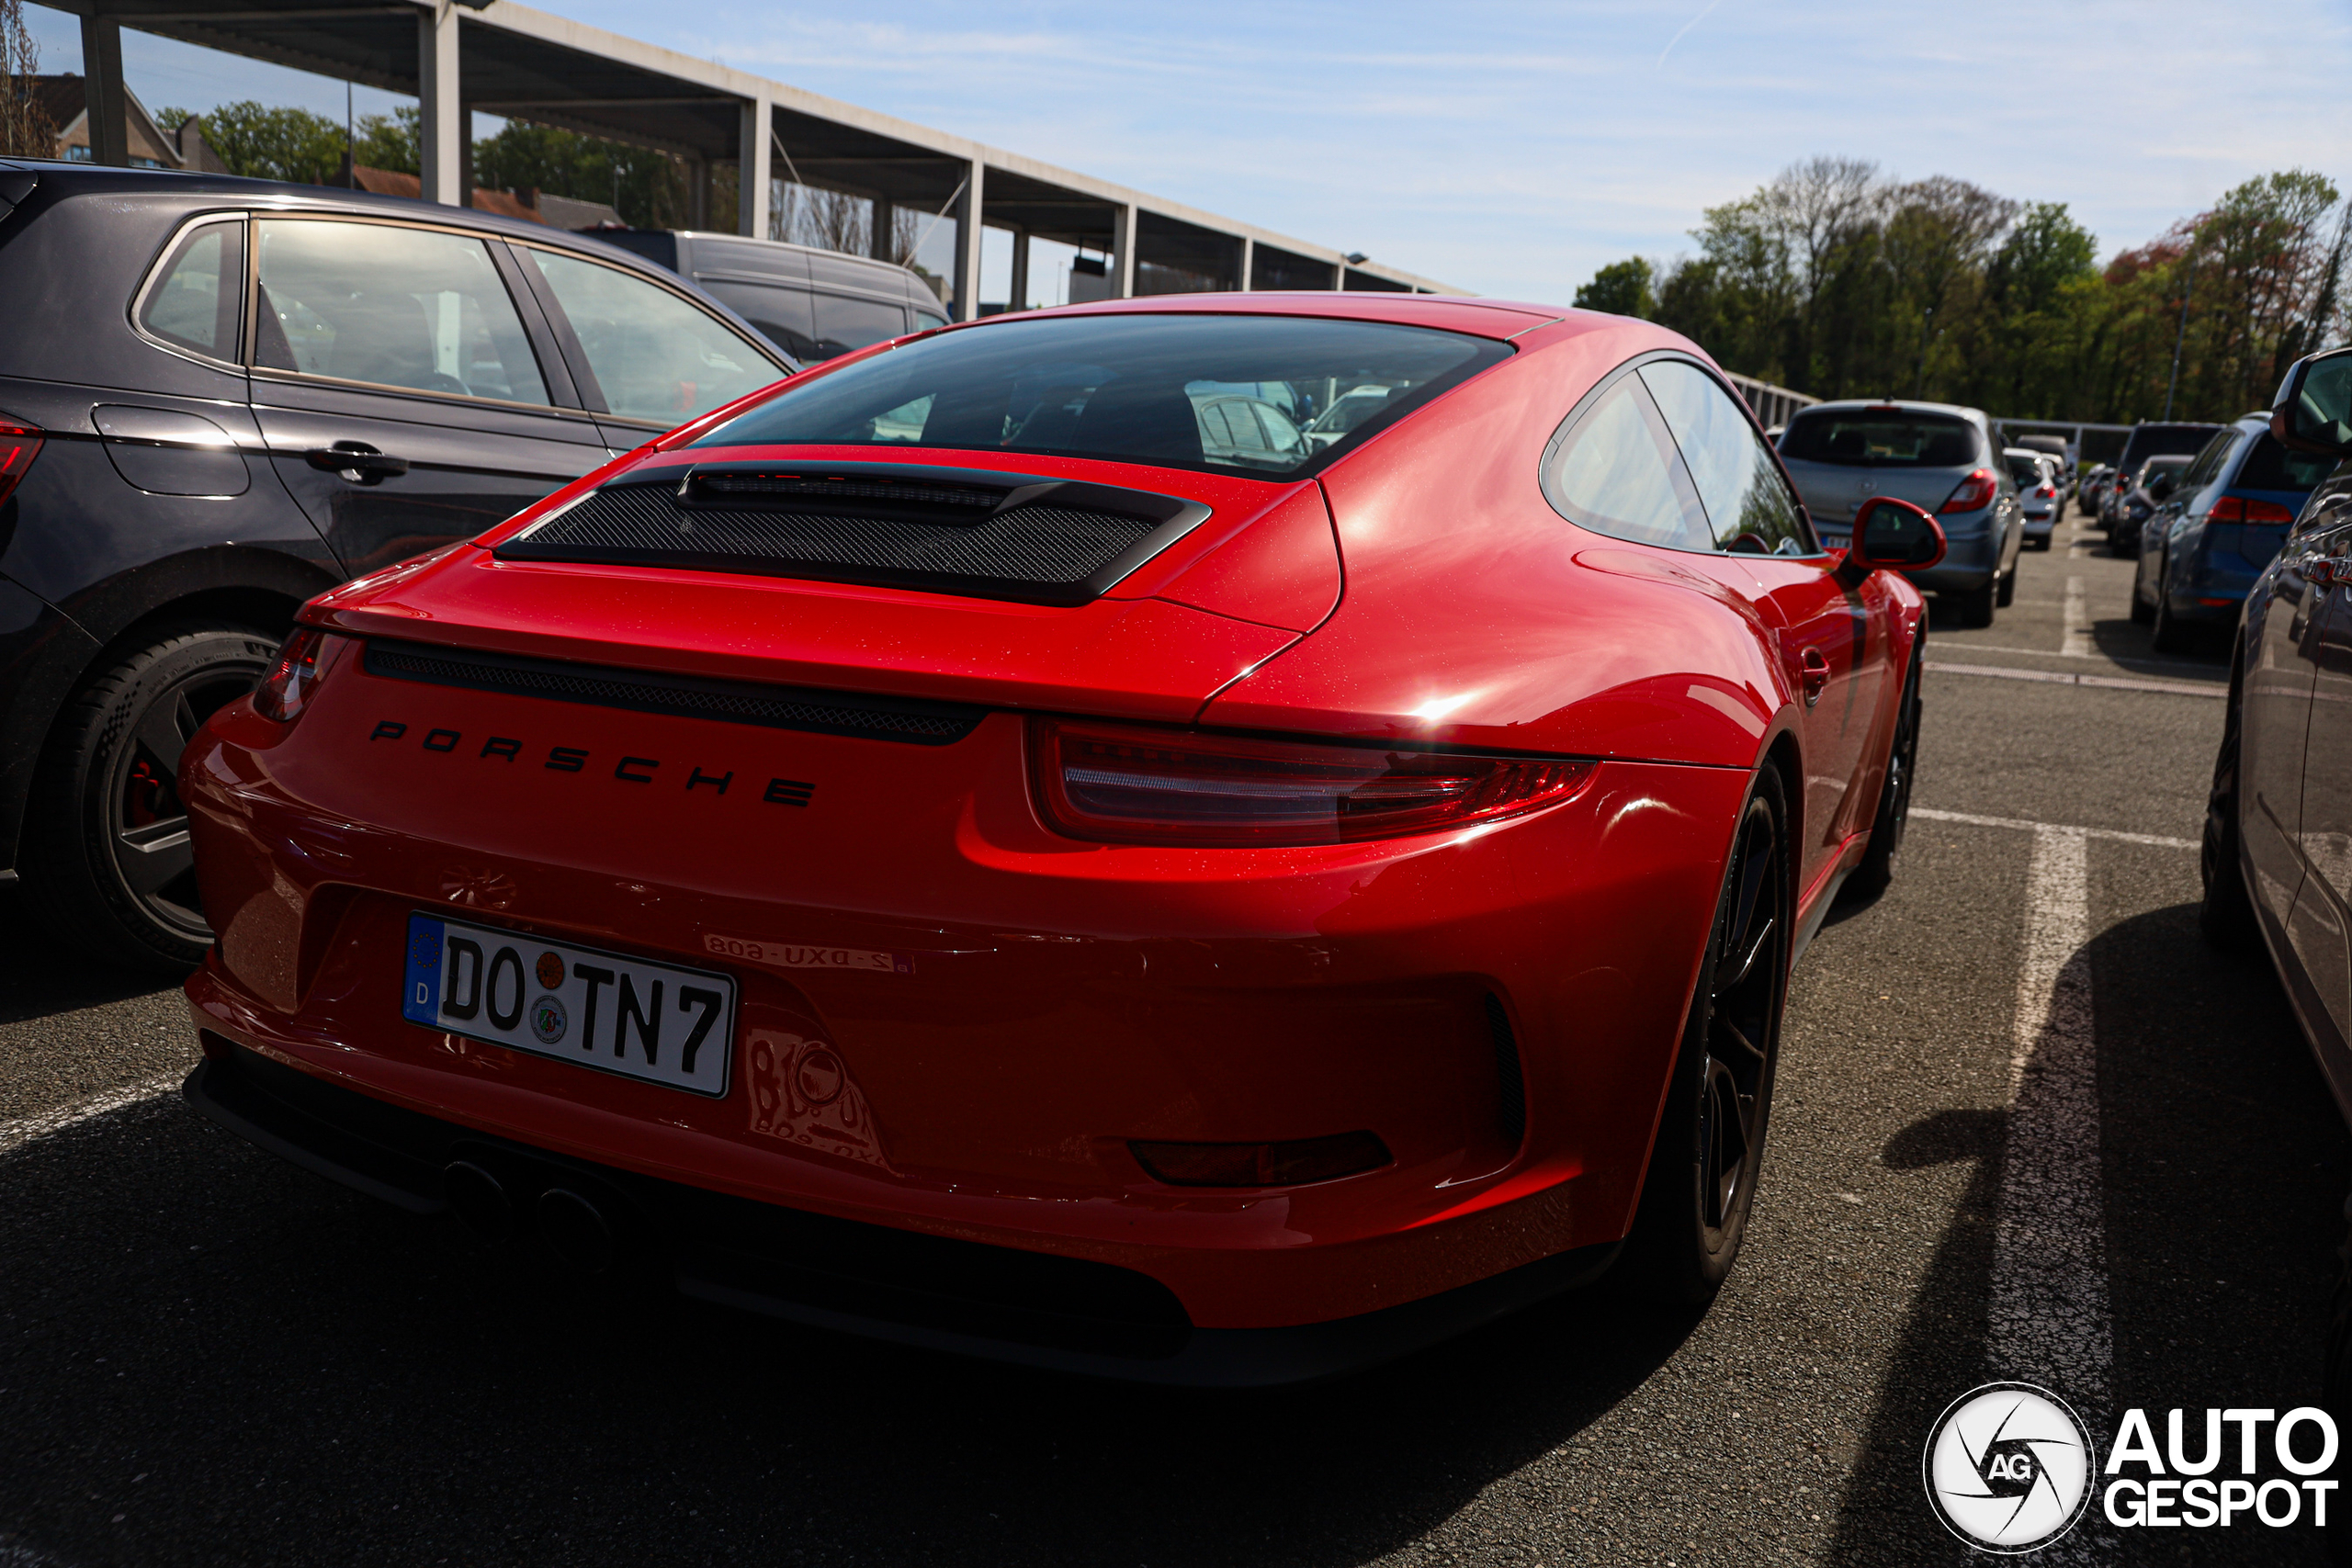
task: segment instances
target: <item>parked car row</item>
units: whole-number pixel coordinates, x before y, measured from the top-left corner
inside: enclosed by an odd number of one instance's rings
[[[153,170],[0,160],[0,269],[11,299],[43,302],[0,333],[0,874],[23,879],[51,925],[85,948],[173,967],[196,962],[212,937],[199,907],[175,773],[182,750],[205,716],[253,687],[301,602],[337,583],[480,532],[663,431],[786,376],[795,361],[739,314],[674,273],[597,240],[476,212],[358,193]]]

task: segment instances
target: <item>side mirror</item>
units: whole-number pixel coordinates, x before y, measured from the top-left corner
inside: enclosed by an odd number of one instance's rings
[[[2352,455],[2352,348],[2342,348],[2304,357],[2291,366],[2281,384],[2271,412],[2271,433],[2280,444],[2293,450],[2341,457]]]
[[[1911,571],[1933,567],[1943,559],[1947,546],[1942,529],[1927,511],[1912,502],[1883,496],[1871,502],[1857,519],[1849,561],[1861,569]]]

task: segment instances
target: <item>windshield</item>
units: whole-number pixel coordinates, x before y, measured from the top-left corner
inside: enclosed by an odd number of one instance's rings
[[[1303,475],[1441,392],[1509,355],[1510,344],[1429,328],[1352,320],[1173,313],[1045,316],[941,333],[796,384],[694,444],[700,447],[749,445],[914,446],[1070,456],[1280,478]]]
[[[1896,409],[1802,412],[1791,421],[1781,441],[1781,453],[1789,459],[1845,466],[1963,468],[1976,462],[1979,450],[1975,427],[1964,419]]]

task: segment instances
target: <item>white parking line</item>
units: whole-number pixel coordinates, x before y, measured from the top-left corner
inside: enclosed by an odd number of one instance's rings
[[[2064,601],[2064,634],[2061,651],[2063,657],[2087,658],[2092,656],[2093,649],[2089,636],[2090,626],[2083,578],[2071,576],[2067,579]]]
[[[2037,1382],[2058,1393],[2096,1432],[2106,1429],[2113,1358],[2100,1164],[2100,1126],[2091,974],[2087,958],[2088,897],[2085,830],[2039,826],[2027,882],[2028,918],[2012,1031],[2011,1090],[1991,1274],[1986,1344],[1987,1371],[1993,1378]]]
[[[2042,823],[2035,821],[1954,812],[1912,807],[1909,817],[1928,820],[2038,832],[2051,831],[2078,835],[2093,839],[2183,850],[2197,850],[2200,845],[2193,840],[2111,829]]]
[[[1948,633],[1937,639],[1937,644],[1951,651],[1972,653],[1994,652],[2044,657],[2060,657],[2058,650],[1984,643],[1973,640],[1954,640]],[[2113,662],[2125,667],[2161,666],[2189,670],[2210,671],[2215,668],[2212,662],[2189,659],[2179,660],[2148,656],[2129,656],[2114,658]]]
[[[187,1075],[187,1068],[178,1068],[101,1091],[59,1108],[0,1124],[0,1154],[7,1153],[22,1145],[80,1123],[175,1091]]]
[[[2151,692],[2220,699],[2227,696],[2227,687],[2222,684],[2060,672],[2007,667],[1962,664],[1930,660],[1924,662],[1926,671],[2057,684]]]

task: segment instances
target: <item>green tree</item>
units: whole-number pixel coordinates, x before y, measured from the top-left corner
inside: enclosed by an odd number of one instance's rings
[[[533,188],[578,199],[605,202],[618,209],[625,221],[639,227],[678,227],[685,221],[685,187],[680,162],[669,154],[514,119],[495,135],[474,144],[475,184],[488,189]],[[731,186],[714,195],[714,207],[731,207]],[[719,227],[720,213],[714,210],[711,222]]]
[[[353,158],[355,164],[408,174],[419,174],[420,109],[412,106],[396,107],[389,115],[374,114],[358,118],[355,130]]]
[[[222,106],[202,117],[204,136],[231,173],[243,176],[321,185],[339,176],[345,148],[345,129],[344,124],[297,107],[269,107],[251,99]]]
[[[1576,308],[1645,319],[1654,319],[1657,310],[1653,265],[1639,255],[1600,267],[1590,281],[1577,288],[1573,302]]]

